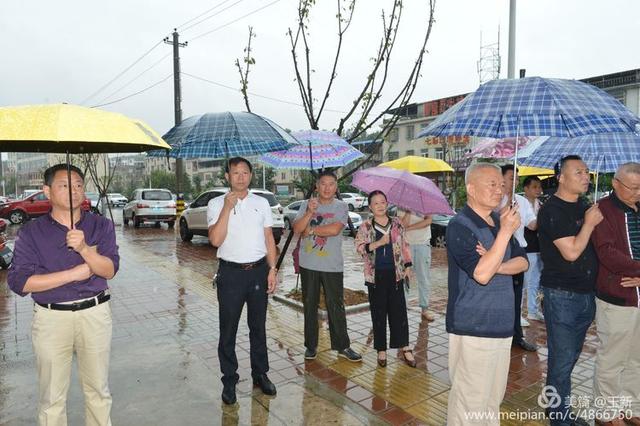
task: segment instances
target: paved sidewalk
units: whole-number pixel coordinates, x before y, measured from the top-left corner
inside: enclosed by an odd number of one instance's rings
[[[250,376],[248,330],[244,314],[238,334],[237,352],[240,364],[239,403],[231,407],[224,406],[220,399],[221,386],[217,350],[217,301],[211,282],[216,269],[213,250],[204,239],[194,238],[194,243],[184,244],[170,229],[136,228],[118,226],[117,231],[122,261],[120,272],[111,283],[114,330],[110,381],[114,401],[112,420],[115,425],[233,424],[308,425],[419,424],[444,425],[449,385],[447,366],[448,346],[443,314],[446,303],[446,272],[442,254],[434,256],[432,308],[438,313],[434,323],[421,322],[414,298],[410,310],[410,341],[414,344],[418,367],[412,370],[390,351],[387,369],[377,368],[375,352],[372,348],[371,320],[368,312],[348,316],[348,325],[353,347],[364,354],[364,362],[355,364],[339,358],[329,348],[327,324],[322,322],[318,359],[310,362],[303,359],[303,314],[272,300],[268,309],[268,342],[271,371],[269,375],[278,388],[278,396],[270,398],[253,389]],[[36,409],[36,376],[30,338],[32,303],[30,298],[18,298],[6,288],[6,272],[0,272],[0,425],[34,424]],[[503,412],[541,411],[537,403],[537,395],[544,382],[546,367],[546,350],[543,346],[536,354],[513,349],[507,394]],[[595,337],[590,332],[585,349],[573,375],[575,394],[590,395]],[[68,403],[69,424],[83,424],[82,394],[74,374]],[[545,346],[544,324],[532,320],[532,326],[525,329],[529,339]],[[513,420],[501,424],[546,424]]]

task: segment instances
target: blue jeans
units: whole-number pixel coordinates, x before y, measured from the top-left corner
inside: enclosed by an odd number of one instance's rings
[[[529,317],[538,313],[537,296],[539,292],[540,276],[541,275],[542,263],[540,253],[527,253],[527,256],[529,264],[529,269],[525,272],[524,281],[524,285],[526,286],[527,296],[527,308]]]
[[[546,386],[553,386],[561,399],[548,408],[551,426],[563,426],[572,424],[570,418],[571,374],[581,352],[587,331],[594,319],[595,311],[595,292],[581,293],[543,287],[544,301],[544,313],[547,332],[548,360],[547,377]],[[551,396],[548,401],[554,401]]]
[[[428,307],[430,287],[429,275],[429,271],[431,263],[431,248],[429,243],[424,244],[410,245],[413,267],[417,284],[419,300],[419,306],[423,309],[427,309]]]

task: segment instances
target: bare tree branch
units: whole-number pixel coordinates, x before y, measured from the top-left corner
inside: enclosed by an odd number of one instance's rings
[[[248,112],[252,112],[251,111],[250,105],[248,97],[248,78],[250,70],[250,66],[255,64],[255,59],[251,55],[252,50],[251,45],[252,39],[256,36],[253,31],[253,27],[249,26],[249,34],[247,46],[243,49],[245,54],[243,58],[243,62],[245,65],[244,71],[239,59],[237,57],[235,64],[238,69],[240,77],[241,87],[241,92],[243,96],[246,108]]]
[[[337,0],[338,14],[337,13],[338,35],[338,42],[332,69],[322,103],[317,114],[316,121],[319,122],[321,116],[325,106],[326,102],[330,95],[331,88],[337,76],[336,71],[340,55],[344,35],[348,29],[352,21],[353,15],[355,8],[355,0],[351,0],[349,6],[345,9],[342,7],[341,0]],[[349,13],[347,18],[343,17],[345,12]]]

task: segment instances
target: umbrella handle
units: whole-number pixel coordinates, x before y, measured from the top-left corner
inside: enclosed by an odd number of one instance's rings
[[[68,191],[70,206],[70,229],[74,229],[74,224],[73,205],[72,192],[71,179],[71,175],[70,154],[68,150],[66,152],[67,180],[68,186]]]

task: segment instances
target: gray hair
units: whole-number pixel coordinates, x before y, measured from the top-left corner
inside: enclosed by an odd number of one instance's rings
[[[466,169],[465,174],[465,185],[469,184],[473,174],[477,171],[481,169],[493,169],[501,173],[501,168],[495,164],[489,163],[478,162],[471,165]]]
[[[625,175],[632,174],[640,175],[640,163],[633,162],[629,162],[621,165],[616,171],[614,177],[618,179],[621,175]]]

